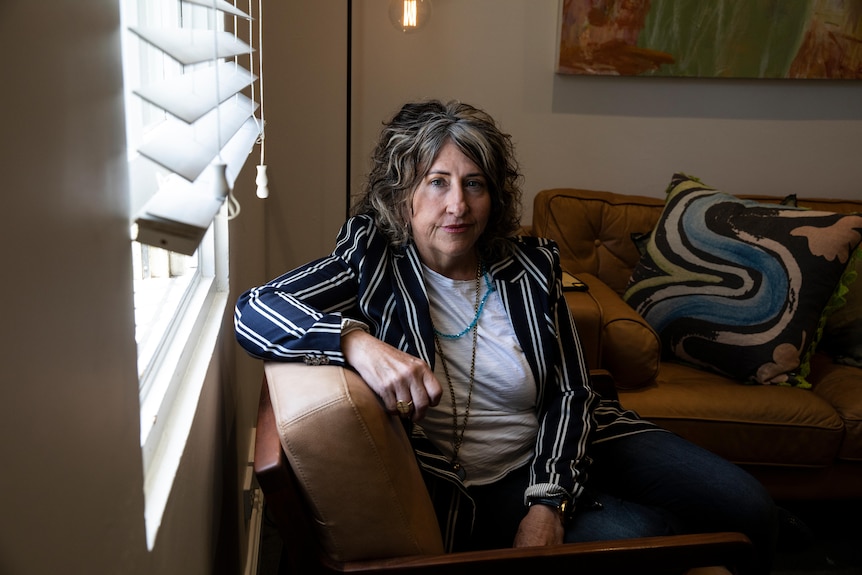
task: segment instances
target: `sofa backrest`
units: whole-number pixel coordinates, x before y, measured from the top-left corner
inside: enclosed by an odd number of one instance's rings
[[[596,276],[620,295],[624,291],[632,270],[641,257],[631,237],[631,233],[642,233],[651,231],[659,218],[664,203],[662,199],[608,192],[563,188],[542,190],[535,198],[531,233],[535,236],[545,237],[555,240],[559,245],[561,253],[561,264],[564,269],[574,274],[586,272]]]
[[[554,239],[560,246],[562,268],[576,275],[585,272],[597,277],[619,294],[624,292],[632,271],[641,257],[631,234],[648,233],[653,229],[664,207],[664,199],[571,188],[556,188],[540,191],[535,198],[531,235]],[[800,198],[796,201],[800,207],[841,213],[862,212],[862,200]],[[740,195],[740,198],[779,203],[782,197],[755,195]]]

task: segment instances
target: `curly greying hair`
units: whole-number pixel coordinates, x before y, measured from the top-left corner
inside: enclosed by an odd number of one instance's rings
[[[404,245],[410,238],[410,213],[414,191],[429,170],[436,156],[447,141],[453,142],[459,150],[478,166],[486,177],[491,198],[491,209],[488,223],[476,246],[482,257],[495,258],[505,254],[508,248],[507,238],[518,229],[520,222],[521,196],[521,174],[515,158],[511,136],[502,132],[490,115],[472,106],[455,101],[444,104],[436,100],[406,103],[383,128],[371,159],[372,165],[361,196],[353,208],[353,214],[369,214],[394,245]]]

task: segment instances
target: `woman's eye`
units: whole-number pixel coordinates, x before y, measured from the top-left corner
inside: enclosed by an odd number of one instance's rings
[[[445,185],[445,181],[441,178],[434,178],[428,183],[432,186],[436,187]]]

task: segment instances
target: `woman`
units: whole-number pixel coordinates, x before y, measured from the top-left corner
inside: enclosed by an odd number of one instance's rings
[[[382,130],[362,197],[339,234],[334,252],[247,292],[238,301],[235,321],[238,341],[251,355],[263,359],[349,366],[360,374],[388,411],[405,418],[449,550],[531,545],[706,531],[744,531],[757,546],[766,573],[775,534],[775,506],[760,485],[740,469],[621,408],[615,400],[601,398],[591,388],[579,338],[562,294],[558,248],[548,240],[513,236],[519,224],[520,176],[510,137],[500,131],[491,117],[470,105],[429,101],[406,104]]]

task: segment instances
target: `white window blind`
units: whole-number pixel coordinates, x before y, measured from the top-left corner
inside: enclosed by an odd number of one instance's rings
[[[235,199],[224,209],[225,193],[216,193],[214,167],[227,166],[222,172],[231,189],[254,144],[260,141],[263,159],[262,81],[251,72],[260,70],[260,54],[251,48],[260,45],[262,1],[250,0],[120,0],[123,33],[123,60],[129,171],[130,215],[137,240],[132,243],[140,403],[141,445],[144,473],[145,519],[148,549],[152,549],[177,475],[228,305],[228,219],[237,212]],[[255,22],[246,14],[252,14],[253,2],[257,9]],[[237,8],[239,2],[247,3],[247,12]]]
[[[231,190],[248,154],[261,134],[262,122],[254,117],[259,105],[253,100],[255,76],[252,71],[252,47],[234,34],[224,30],[224,18],[233,18],[235,31],[239,20],[251,21],[249,14],[223,0],[176,0],[176,9],[166,11],[157,18],[138,19],[146,24],[129,26],[130,30],[143,42],[176,63],[176,73],[165,73],[135,88],[133,92],[143,100],[164,111],[164,119],[145,135],[137,148],[139,154],[178,177],[160,177],[157,190],[137,213],[135,220],[138,242],[189,255],[194,253],[210,224],[224,202],[225,195],[217,191],[217,183],[223,174]],[[139,10],[148,10],[147,2],[139,2]],[[242,65],[241,59],[248,60],[248,69]],[[252,93],[251,99],[243,91]]]

